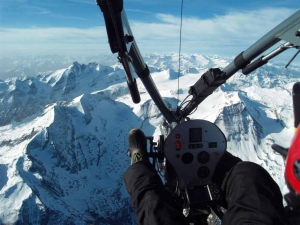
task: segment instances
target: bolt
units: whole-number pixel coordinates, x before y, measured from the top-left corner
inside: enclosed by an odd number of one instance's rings
[[[297,179],[300,180],[300,159],[299,159],[295,161],[294,164],[294,173]]]
[[[133,41],[134,39],[134,37],[130,35],[127,35],[127,34],[124,36],[125,40],[125,41],[128,45],[128,43]]]

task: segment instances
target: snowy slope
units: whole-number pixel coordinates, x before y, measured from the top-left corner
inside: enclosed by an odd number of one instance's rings
[[[138,79],[138,83],[141,99],[140,104],[133,104],[126,85],[124,72],[119,64],[112,63],[111,65],[94,63],[82,64],[75,62],[67,68],[45,75],[7,79],[0,83],[0,177],[0,224],[18,223],[25,224],[132,224],[133,217],[128,196],[123,184],[122,176],[129,164],[129,159],[126,155],[127,149],[127,132],[134,127],[139,127],[148,135],[159,136],[158,125],[162,122],[162,117]],[[300,67],[294,67],[286,70],[276,65],[269,64],[247,76],[238,73],[201,104],[191,118],[202,118],[216,123],[225,134],[228,140],[228,150],[243,159],[255,162],[267,169],[279,185],[282,191],[287,192],[283,177],[284,165],[282,158],[271,150],[270,145],[275,142],[288,147],[293,134],[293,124],[291,94],[292,84],[300,79]],[[147,55],[145,59],[152,73],[152,76],[169,107],[176,107],[177,97],[178,55]],[[183,100],[187,94],[188,88],[196,82],[208,67],[225,67],[229,60],[215,56],[185,55],[182,58],[182,70],[179,81],[180,85],[179,100]]]

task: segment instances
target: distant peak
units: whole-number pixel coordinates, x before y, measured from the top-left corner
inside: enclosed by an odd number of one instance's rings
[[[74,61],[73,64],[73,66],[81,66],[81,64],[76,61]]]

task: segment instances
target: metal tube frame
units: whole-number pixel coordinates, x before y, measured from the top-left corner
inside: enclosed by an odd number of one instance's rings
[[[290,42],[283,47],[294,47],[299,48],[300,44],[300,40],[297,35],[300,30],[300,10],[299,10],[282,22],[266,34],[247,49],[238,55],[233,62],[228,65],[221,71],[225,72],[218,79],[222,81],[217,85],[219,86],[223,83],[239,70],[251,65],[251,61],[253,60],[268,49],[273,46],[281,40],[284,40]],[[122,24],[117,24],[123,26],[124,36],[122,39],[127,49],[125,51],[131,59],[128,61],[134,69],[136,73],[141,80],[147,91],[166,120],[169,124],[178,123],[188,115],[175,116],[173,112],[167,107],[158,90],[150,74],[150,72],[140,53],[132,32],[124,9],[120,12],[121,14]],[[202,100],[192,99],[193,103],[189,105],[190,109],[188,111],[197,107],[207,96],[200,96]],[[264,60],[275,56],[287,49],[283,48],[272,52],[265,56]],[[119,40],[121,37],[110,37],[110,39]],[[131,37],[132,41],[126,41],[126,37]],[[111,2],[117,5],[117,1],[111,0]],[[263,65],[261,64],[257,63],[258,68]],[[131,81],[131,77],[129,75],[129,81]]]

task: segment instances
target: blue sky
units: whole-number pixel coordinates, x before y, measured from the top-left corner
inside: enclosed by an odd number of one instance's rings
[[[105,53],[110,53],[102,14],[94,0],[51,0],[47,1],[35,0],[0,0],[0,57],[8,56],[69,55],[95,55]],[[182,53],[196,53],[206,55],[234,56],[244,50],[276,25],[296,11],[300,4],[300,0],[254,0],[248,1],[222,0],[184,0],[183,13]],[[179,44],[180,14],[181,0],[124,0],[124,6],[134,35],[142,54],[155,52],[160,53],[178,53]]]

